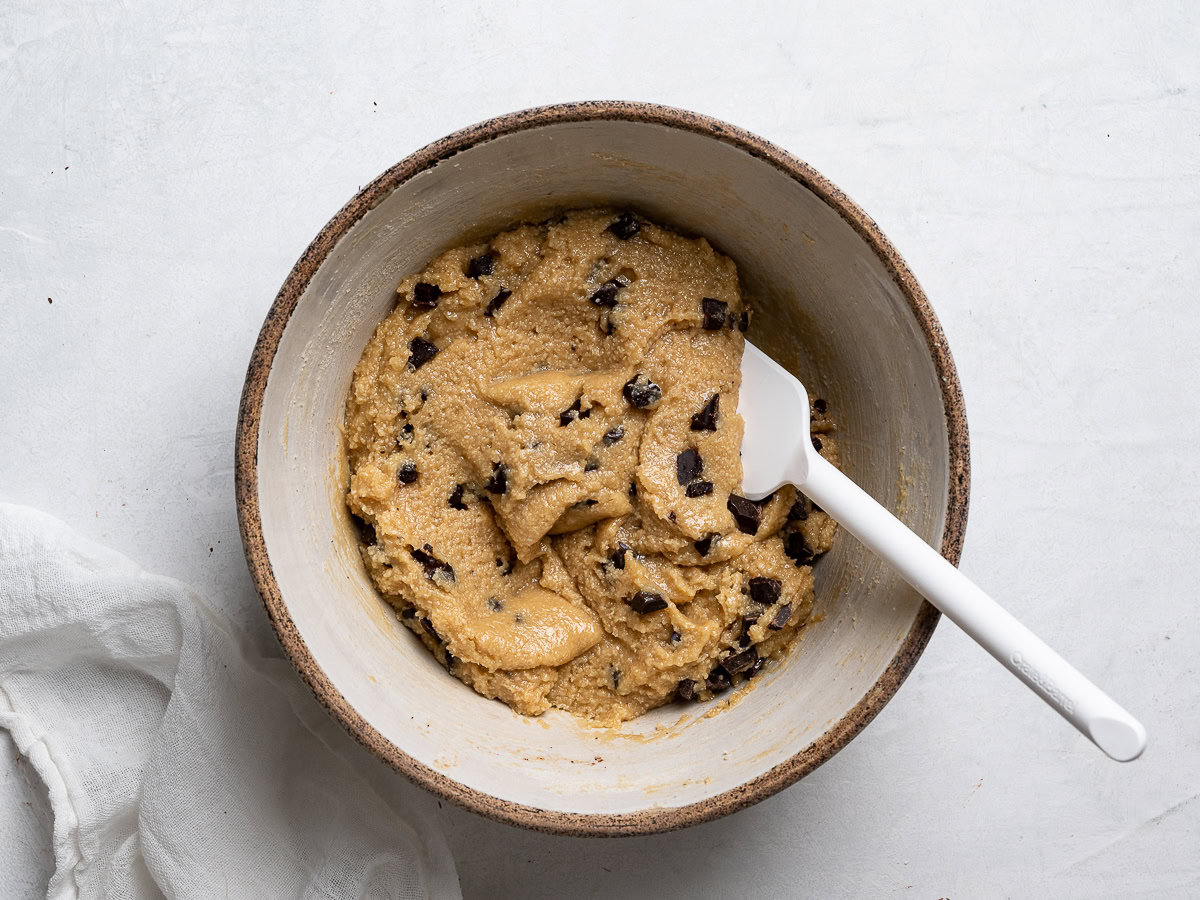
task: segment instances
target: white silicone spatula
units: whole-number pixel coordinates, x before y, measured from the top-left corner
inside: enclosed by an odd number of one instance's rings
[[[1046,702],[1113,759],[1125,762],[1137,758],[1145,748],[1146,732],[1141,723],[1074,668],[857,485],[817,453],[810,440],[809,400],[804,385],[760,350],[747,342],[741,365],[742,383],[737,411],[746,422],[742,447],[743,491],[749,499],[759,500],[785,484],[793,484],[898,573]]]

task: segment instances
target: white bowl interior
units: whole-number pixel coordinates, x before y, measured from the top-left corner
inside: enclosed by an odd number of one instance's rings
[[[918,322],[892,277],[861,237],[823,200],[769,163],[709,136],[660,125],[623,121],[551,124],[491,140],[454,155],[402,184],[351,229],[317,271],[285,329],[266,386],[258,448],[259,503],[267,554],[288,610],[318,665],[358,712],[403,752],[471,788],[530,806],[573,813],[623,813],[695,803],[741,785],[816,741],[864,696],[894,656],[919,611],[919,597],[844,533],[816,569],[819,615],[785,663],[716,715],[704,718],[705,707],[666,706],[617,730],[594,728],[558,710],[532,720],[481,697],[447,674],[404,628],[374,590],[356,552],[342,499],[347,475],[338,430],[352,370],[376,325],[391,311],[397,281],[448,246],[563,207],[601,203],[635,208],[653,218],[704,236],[738,262],[745,286],[760,306],[750,337],[826,398],[839,425],[846,471],[932,544],[939,547],[949,486],[947,436],[940,384]]]

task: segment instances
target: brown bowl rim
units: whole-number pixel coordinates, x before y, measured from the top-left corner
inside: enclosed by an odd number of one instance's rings
[[[291,617],[274,576],[263,537],[257,490],[257,451],[263,399],[272,361],[288,321],[310,280],[328,254],[353,225],[401,183],[464,150],[505,135],[564,122],[615,120],[656,124],[710,136],[761,159],[802,184],[834,209],[869,245],[894,278],[920,324],[941,383],[949,446],[950,483],[941,553],[956,566],[961,553],[967,517],[970,473],[968,432],[961,387],[942,328],[914,274],[873,220],[835,185],[797,157],[751,133],[702,114],[649,103],[618,101],[588,101],[545,106],[510,113],[464,128],[413,153],[367,184],[326,224],[292,268],[268,312],[251,357],[239,409],[235,448],[236,503],[241,536],[250,572],[285,653],[319,701],[359,743],[397,771],[438,796],[497,821],[549,833],[582,836],[642,835],[669,831],[710,821],[750,806],[791,785],[832,757],[870,722],[897,691],[920,657],[941,615],[932,605],[924,603],[900,648],[878,680],[851,710],[821,737],[780,764],[740,786],[687,806],[614,814],[572,813],[543,809],[506,800],[466,786],[417,761],[390,742],[344,698],[312,656]]]

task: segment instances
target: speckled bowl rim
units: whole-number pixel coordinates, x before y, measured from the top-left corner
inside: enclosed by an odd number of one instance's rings
[[[387,764],[436,795],[489,818],[543,832],[582,836],[642,835],[673,830],[717,819],[767,798],[813,771],[853,739],[885,706],[914,667],[939,620],[939,611],[924,602],[909,632],[885,671],[855,706],[815,742],[756,778],[705,800],[677,808],[652,808],[623,814],[583,814],[542,809],[505,800],[464,785],[414,759],[389,741],[345,699],[311,654],[288,611],[271,566],[264,539],[258,500],[257,452],[264,395],[272,362],[291,314],[320,265],[352,226],[400,184],[462,151],[499,137],[558,123],[612,120],[650,123],[705,135],[740,149],[793,178],[829,205],[865,240],[895,280],[921,326],[941,385],[948,437],[950,478],[941,554],[956,566],[960,557],[968,513],[969,477],[969,440],[961,387],[943,331],[924,293],[907,264],[871,218],[832,183],[798,158],[751,133],[701,114],[640,102],[594,101],[540,107],[507,114],[460,130],[408,156],[361,189],[318,234],[291,270],[267,314],[250,361],[240,403],[235,451],[236,504],[247,563],[272,625],[289,659],[324,707],[359,742]]]

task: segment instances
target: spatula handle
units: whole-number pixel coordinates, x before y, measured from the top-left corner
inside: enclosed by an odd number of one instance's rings
[[[1136,759],[1146,747],[1146,731],[1142,724],[1053,650],[852,481],[816,453],[810,453],[808,477],[799,488],[872,551],[893,566],[903,578],[1110,757],[1121,762]]]

